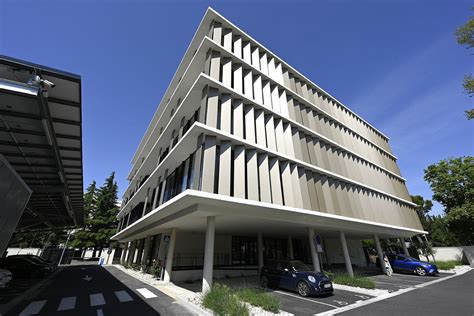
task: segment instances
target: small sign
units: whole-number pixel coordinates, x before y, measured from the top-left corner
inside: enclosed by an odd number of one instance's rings
[[[170,235],[165,235],[163,239],[164,242],[167,243],[170,241]]]
[[[323,252],[322,241],[322,239],[320,235],[319,234],[315,234],[314,237],[314,242],[316,246],[316,251],[319,252]]]

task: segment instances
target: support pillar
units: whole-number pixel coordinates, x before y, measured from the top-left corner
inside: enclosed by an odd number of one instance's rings
[[[406,256],[410,256],[408,249],[406,245],[405,239],[403,238],[399,238],[401,244],[403,249],[403,251]]]
[[[311,252],[312,260],[313,264],[313,268],[315,272],[321,272],[319,257],[317,253],[316,248],[314,241],[314,237],[315,233],[314,228],[309,228],[308,231],[308,239]]]
[[[207,219],[206,236],[205,240],[204,261],[203,272],[202,289],[202,293],[206,293],[211,289],[213,280],[213,267],[214,251],[215,229],[215,216],[208,216]]]
[[[354,276],[351,262],[346,240],[345,235],[343,231],[340,231],[340,237],[341,245],[342,249],[347,272],[350,277],[352,277]]]
[[[143,254],[141,260],[141,265],[143,268],[146,267],[147,263],[147,259],[149,255],[150,247],[151,236],[147,236],[145,239],[144,246]]]
[[[129,264],[132,263],[133,259],[135,255],[136,246],[138,241],[139,240],[136,240],[131,242],[131,248],[128,253],[127,261]]]
[[[258,251],[258,258],[259,274],[260,276],[260,272],[264,264],[263,247],[263,238],[262,233],[258,233],[258,241],[257,239],[258,245],[257,243]]]
[[[288,255],[289,259],[293,260],[294,258],[293,244],[292,240],[292,236],[288,236]]]
[[[171,231],[166,260],[164,275],[163,281],[166,283],[170,282],[171,278],[172,267],[173,261],[174,252],[176,237],[176,228],[173,228]]]
[[[374,235],[374,238],[376,249],[378,256],[380,265],[383,273],[386,274],[387,272],[385,265],[384,258],[380,242],[378,235]]]
[[[121,262],[122,265],[125,261],[127,257],[127,253],[129,249],[129,242],[126,242],[124,245],[124,247],[122,251],[121,258],[120,262]]]

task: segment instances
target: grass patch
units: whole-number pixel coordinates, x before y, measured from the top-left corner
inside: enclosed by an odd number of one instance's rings
[[[448,270],[452,269],[456,266],[458,266],[463,265],[462,261],[454,260],[450,260],[452,261],[436,261],[435,263],[438,269],[443,270]]]
[[[235,296],[233,291],[228,287],[222,284],[216,283],[211,290],[206,293],[203,298],[203,306],[213,311],[216,315],[237,316],[243,315],[244,316],[248,316],[249,312],[247,307],[239,301],[239,299]]]
[[[243,288],[245,289],[240,289],[235,292],[236,296],[241,300],[247,302],[252,305],[274,313],[278,313],[280,308],[280,303],[279,299],[259,289],[253,288]]]
[[[364,288],[369,289],[374,289],[375,285],[374,281],[366,277],[358,275],[353,275],[355,276],[351,278],[348,274],[344,273],[332,273],[330,272],[326,274],[332,279],[332,282],[338,284],[351,286]]]

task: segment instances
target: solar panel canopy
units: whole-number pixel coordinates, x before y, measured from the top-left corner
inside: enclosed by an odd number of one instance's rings
[[[0,55],[0,152],[32,191],[31,197],[16,229],[41,228],[50,228],[84,224],[83,205],[83,175],[81,77],[70,73]],[[33,80],[38,77],[42,82]]]

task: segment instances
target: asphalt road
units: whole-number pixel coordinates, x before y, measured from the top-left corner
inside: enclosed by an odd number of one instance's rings
[[[474,270],[468,273],[411,291],[388,299],[364,306],[340,314],[343,315],[402,315],[406,314],[415,315],[474,315]]]
[[[393,292],[402,289],[413,287],[417,285],[452,275],[453,274],[442,273],[432,276],[418,276],[414,274],[407,274],[395,273],[391,276],[384,275],[382,274],[378,275],[369,277],[374,281],[377,289],[383,289]]]
[[[191,312],[171,298],[154,288],[133,278],[113,267],[85,266],[76,266],[65,268],[55,276],[53,280],[34,297],[21,302],[6,315],[19,315],[23,314],[36,315],[78,315],[82,316],[137,315],[191,315]]]

